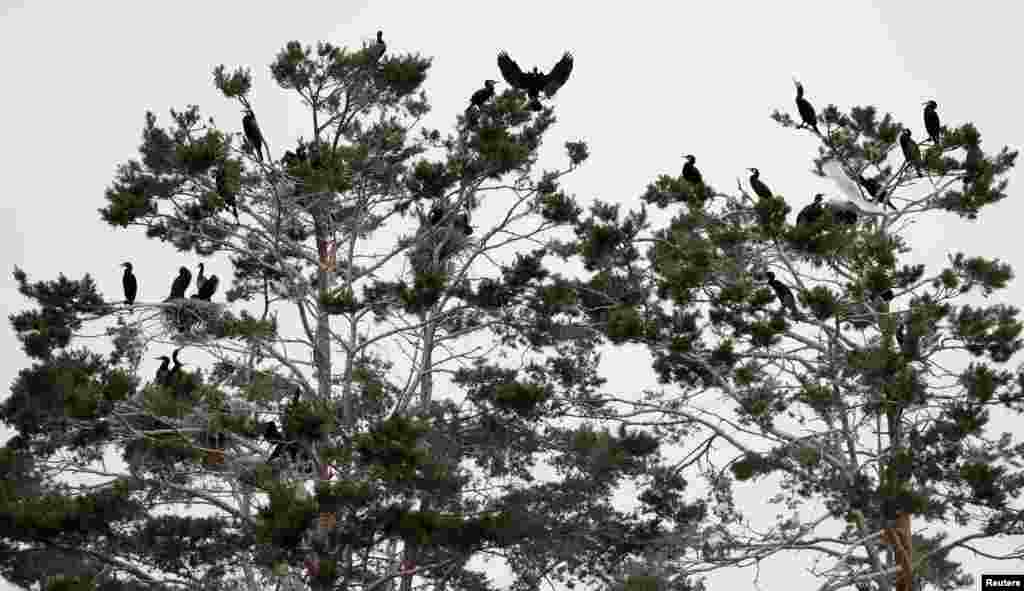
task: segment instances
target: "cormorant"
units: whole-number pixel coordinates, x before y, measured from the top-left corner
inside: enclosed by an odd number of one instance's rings
[[[983,155],[979,146],[975,144],[966,146],[966,156],[963,165],[964,170],[963,183],[965,187],[970,183],[976,181],[980,171],[980,166]]]
[[[154,358],[163,361],[156,371],[155,380],[156,384],[165,385],[168,381],[168,377],[170,373],[169,367],[171,362],[171,358],[165,355]]]
[[[178,275],[173,282],[170,294],[167,300],[180,299],[185,298],[185,293],[188,287],[191,282],[192,276],[191,272],[185,267],[180,267]]]
[[[181,368],[183,365],[178,358],[178,353],[184,348],[179,348],[172,351],[173,366],[168,373],[166,377],[166,385],[174,385],[181,372]]]
[[[804,125],[811,128],[820,135],[817,125],[817,119],[815,110],[811,104],[804,97],[804,90],[802,84],[794,79],[797,93],[796,96],[796,102],[798,110]]]
[[[480,108],[495,95],[495,87],[496,81],[488,79],[484,81],[485,87],[474,92],[470,99],[470,107],[476,106],[475,107]]]
[[[379,61],[386,51],[387,46],[384,40],[382,31],[378,30],[376,34],[376,41],[367,49],[368,53],[374,62]]]
[[[258,159],[261,163],[263,159],[262,150],[264,143],[264,139],[252,110],[247,109],[243,118],[243,131],[249,143],[255,151]]]
[[[920,150],[917,144],[911,137],[912,133],[910,129],[906,128],[900,133],[899,141],[905,160],[913,165],[920,176],[921,170],[920,164],[921,158]]]
[[[137,294],[138,287],[137,280],[133,273],[133,267],[131,262],[125,262],[121,264],[125,267],[125,270],[122,279],[123,290],[126,299],[126,303],[130,306],[133,305]]]
[[[215,275],[211,275],[199,288],[197,294],[193,297],[200,300],[209,302],[216,291],[219,283],[219,278]]]
[[[196,280],[195,284],[197,290],[201,290],[203,285],[206,280],[204,273],[204,263],[200,262],[198,265],[198,273],[196,276]]]
[[[682,175],[683,179],[692,184],[697,185],[703,184],[702,178],[701,174],[695,165],[695,156],[689,154],[685,156],[686,161],[682,170]]]
[[[228,188],[226,176],[226,164],[222,164],[217,169],[215,175],[216,188],[217,192],[224,200],[225,204],[231,207],[234,216],[238,222],[237,201],[235,193]]]
[[[773,195],[768,186],[759,178],[760,174],[758,168],[749,168],[748,170],[752,172],[749,181],[752,188],[759,197],[766,198],[771,198]]]
[[[470,99],[470,104],[465,111],[465,115],[468,125],[475,126],[478,121],[478,110],[490,99],[495,95],[495,91],[494,87],[497,81],[491,80],[485,80],[485,87],[474,92]]]
[[[824,211],[821,204],[825,195],[819,193],[815,195],[813,203],[806,206],[798,213],[797,220],[797,225],[808,225],[812,224],[819,219]]]
[[[768,283],[773,290],[783,306],[789,309],[794,318],[800,319],[802,315],[797,307],[795,298],[791,290],[785,285],[776,279],[773,272],[769,271],[765,273]]]
[[[892,209],[896,209],[889,198],[882,189],[881,185],[876,178],[868,178],[858,174],[858,181],[872,199],[873,202],[881,204],[884,200],[884,204]]]
[[[498,65],[505,80],[513,87],[525,91],[531,99],[529,107],[535,111],[541,110],[542,106],[539,100],[539,94],[543,91],[548,98],[553,97],[559,88],[563,86],[570,76],[573,66],[573,56],[567,51],[548,74],[544,74],[535,66],[532,72],[524,73],[519,67],[515,61],[511,59],[507,52],[503,51],[498,54]]]
[[[925,106],[923,116],[926,130],[933,143],[938,146],[940,142],[941,132],[940,120],[936,111],[937,103],[933,99],[923,103]]]
[[[855,225],[859,216],[855,207],[852,202],[846,201],[848,202],[830,203],[829,206],[835,220],[846,225]]]

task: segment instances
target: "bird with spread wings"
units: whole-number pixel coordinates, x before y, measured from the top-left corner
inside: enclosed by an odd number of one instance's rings
[[[523,72],[518,65],[506,52],[502,51],[498,56],[497,61],[503,77],[512,87],[525,91],[531,100],[529,106],[531,110],[538,111],[543,108],[539,100],[540,93],[544,92],[547,98],[551,98],[567,81],[573,69],[573,56],[567,51],[562,57],[546,75],[535,66],[532,72]]]

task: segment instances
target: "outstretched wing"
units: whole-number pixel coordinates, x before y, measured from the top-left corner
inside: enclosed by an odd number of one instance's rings
[[[522,72],[516,62],[512,60],[506,51],[501,51],[498,55],[497,61],[503,77],[508,84],[515,88],[521,88]]]
[[[545,94],[550,98],[563,86],[568,79],[573,69],[573,56],[567,51],[560,60],[546,76],[546,83],[544,87]]]

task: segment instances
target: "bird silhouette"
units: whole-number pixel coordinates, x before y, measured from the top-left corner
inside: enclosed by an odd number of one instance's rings
[[[383,56],[386,51],[387,45],[383,39],[383,33],[379,29],[376,34],[376,41],[368,47],[366,51],[373,63],[378,62]]]
[[[798,319],[802,318],[802,314],[797,307],[795,298],[791,290],[785,285],[776,279],[774,273],[769,271],[765,273],[770,287],[772,288],[780,302],[786,308],[788,308],[794,318]]]
[[[566,52],[563,56],[547,74],[540,72],[539,68],[534,67],[533,71],[524,73],[515,61],[511,59],[507,52],[501,51],[497,59],[499,68],[505,81],[514,88],[525,91],[531,100],[529,104],[530,109],[537,111],[541,110],[542,106],[539,100],[539,93],[543,92],[550,99],[567,81],[572,71],[574,62],[571,53]]]
[[[484,81],[485,87],[472,93],[470,100],[470,107],[481,107],[495,95],[495,85],[497,81],[488,79]]]
[[[178,275],[173,281],[171,291],[168,300],[180,299],[185,298],[185,293],[188,287],[191,282],[192,276],[191,272],[185,267],[180,267]]]
[[[209,302],[216,291],[219,283],[219,279],[216,275],[212,275],[198,288],[198,293],[193,296],[196,299]]]
[[[475,126],[478,121],[478,116],[477,111],[489,100],[495,95],[495,87],[496,81],[487,79],[484,83],[484,88],[478,90],[473,93],[470,98],[470,105],[466,108],[465,115],[470,126]]]
[[[749,168],[748,170],[752,173],[749,179],[750,185],[757,196],[764,198],[769,198],[773,197],[773,193],[765,183],[760,180],[760,171],[756,168]]]
[[[877,178],[869,178],[862,175],[858,175],[858,181],[875,203],[882,204],[883,200],[885,205],[892,209],[896,209],[891,200],[883,189],[881,184]]]
[[[914,166],[919,176],[922,174],[920,163],[921,163],[921,155],[920,150],[916,142],[911,137],[913,132],[908,128],[904,128],[899,137],[899,142],[906,162]]]
[[[137,280],[133,273],[133,265],[129,262],[125,262],[121,265],[125,267],[125,270],[122,279],[122,284],[126,302],[129,306],[133,305],[137,295],[138,287]]]
[[[255,152],[258,159],[261,163],[263,159],[262,150],[265,142],[254,114],[250,108],[244,111],[245,114],[242,121],[244,134],[250,145]]]
[[[161,385],[166,385],[168,381],[168,377],[170,372],[169,367],[171,362],[171,358],[165,355],[154,358],[162,361],[161,365],[157,369],[154,382]]]
[[[794,80],[797,92],[795,101],[797,105],[799,113],[804,124],[812,129],[817,133],[821,134],[817,126],[817,119],[815,110],[808,100],[804,96],[804,88],[800,82]]]
[[[937,103],[933,99],[923,103],[925,107],[923,114],[924,122],[926,130],[930,138],[935,145],[940,145],[941,130],[940,119],[936,111],[937,107]]]
[[[822,204],[824,195],[819,193],[815,195],[812,203],[806,206],[798,213],[797,220],[797,225],[808,225],[812,224],[819,219],[824,212]]]
[[[692,184],[697,185],[703,184],[702,175],[695,165],[695,155],[689,154],[684,156],[686,161],[682,170],[682,175],[683,179]]]

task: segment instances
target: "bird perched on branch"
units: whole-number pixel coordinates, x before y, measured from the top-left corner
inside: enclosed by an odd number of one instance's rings
[[[243,131],[251,147],[255,150],[257,158],[261,163],[263,160],[262,149],[265,142],[254,114],[252,110],[247,108],[244,112],[243,122]]]
[[[165,385],[174,385],[181,373],[181,369],[184,364],[179,361],[178,354],[184,348],[177,348],[172,353],[173,366],[171,368],[166,377],[166,381]]]
[[[219,278],[215,275],[211,275],[199,288],[197,293],[193,297],[196,299],[209,302],[216,291],[219,283]]]
[[[122,279],[122,284],[127,306],[133,305],[137,294],[138,288],[137,280],[133,273],[133,267],[131,262],[125,262],[121,264],[125,267],[125,270]]]
[[[475,107],[480,108],[495,95],[495,85],[497,81],[488,79],[484,81],[484,88],[478,90],[473,93],[470,99],[470,107]]]
[[[872,201],[878,204],[884,204],[892,209],[896,209],[891,200],[882,187],[880,182],[875,178],[868,178],[859,174],[858,179],[859,184],[863,187],[870,197]]]
[[[802,314],[797,307],[795,298],[792,292],[787,286],[776,279],[774,273],[770,271],[765,273],[769,285],[773,290],[783,306],[789,310],[794,318],[798,319],[802,318]]]
[[[373,62],[378,62],[383,56],[386,51],[387,45],[383,39],[383,33],[379,29],[376,34],[376,41],[367,48],[367,52]]]
[[[937,107],[937,103],[933,100],[929,100],[922,104],[925,106],[923,114],[924,122],[926,130],[930,138],[935,145],[939,145],[941,134],[941,128],[939,116],[936,111]]]
[[[167,380],[170,371],[169,368],[171,362],[171,358],[165,355],[154,358],[162,361],[161,365],[157,369],[154,381],[158,384],[163,385],[167,384],[168,378]]]
[[[548,98],[553,97],[569,78],[573,68],[573,56],[567,51],[548,74],[544,74],[535,66],[532,72],[524,73],[515,61],[511,59],[507,52],[503,51],[498,54],[497,62],[504,79],[513,87],[525,91],[531,100],[529,106],[531,110],[538,111],[543,108],[539,100],[539,94],[543,91]]]
[[[769,198],[773,197],[773,193],[765,183],[760,180],[760,171],[756,168],[749,168],[748,170],[752,173],[749,180],[751,186],[756,195],[763,198]]]
[[[810,225],[819,219],[824,212],[822,203],[824,195],[819,193],[815,195],[812,203],[806,206],[798,213],[797,220],[797,225]]]
[[[171,291],[168,300],[180,299],[185,298],[185,293],[188,287],[191,282],[192,276],[191,272],[185,267],[180,267],[178,275],[173,281]]]
[[[910,128],[903,129],[899,137],[899,141],[905,160],[914,166],[918,174],[921,175],[921,155],[920,150],[916,142],[911,138],[912,134]]]
[[[812,129],[820,135],[817,125],[817,118],[815,110],[808,100],[804,98],[804,89],[801,83],[794,79],[794,83],[796,87],[797,92],[795,101],[800,115],[804,125]]]
[[[478,90],[473,93],[470,99],[470,103],[465,112],[466,119],[470,125],[476,125],[478,119],[476,112],[489,100],[495,95],[495,87],[496,81],[488,79],[484,81],[485,87]]]
[[[695,155],[689,154],[684,156],[686,161],[682,169],[682,175],[683,179],[692,184],[697,185],[703,185],[702,175],[695,165]]]

